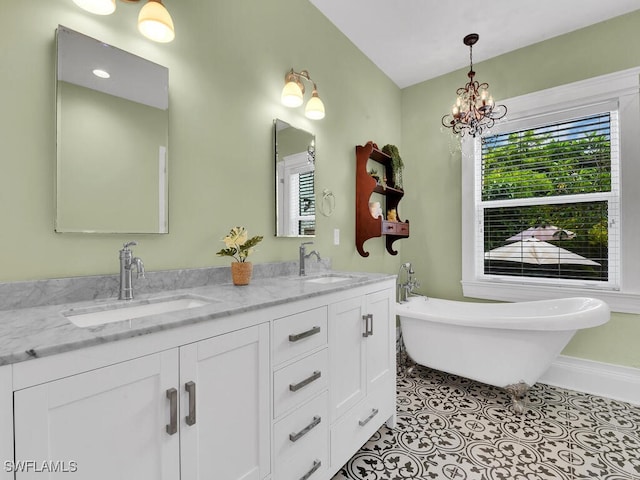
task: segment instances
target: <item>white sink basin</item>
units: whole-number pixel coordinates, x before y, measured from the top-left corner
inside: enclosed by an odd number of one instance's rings
[[[329,276],[324,276],[311,278],[305,281],[309,283],[328,284],[346,281],[350,280],[355,277],[348,276],[332,275],[327,275]]]
[[[205,306],[214,302],[200,297],[185,295],[181,296],[168,297],[139,301],[134,303],[126,301],[119,301],[118,303],[65,311],[61,313],[77,326],[83,328],[96,326],[153,315],[195,308]]]

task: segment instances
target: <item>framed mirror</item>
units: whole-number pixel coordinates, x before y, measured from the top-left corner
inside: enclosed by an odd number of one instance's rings
[[[57,30],[57,58],[56,79],[57,123],[56,207],[55,232],[112,233],[168,233],[168,186],[167,163],[168,131],[168,69],[60,25]]]
[[[315,136],[311,133],[295,127],[277,118],[274,122],[274,151],[276,179],[276,236],[285,237],[311,237],[315,236],[316,223],[315,178]]]

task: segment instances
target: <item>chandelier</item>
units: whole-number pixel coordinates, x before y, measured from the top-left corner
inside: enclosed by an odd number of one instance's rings
[[[452,129],[453,133],[462,137],[467,133],[474,137],[494,125],[496,120],[503,118],[508,111],[505,105],[496,105],[488,90],[488,83],[480,83],[474,79],[475,73],[473,69],[472,48],[479,38],[479,34],[470,34],[464,37],[463,42],[470,50],[470,69],[468,73],[469,81],[465,86],[457,89],[457,98],[450,113],[442,117],[442,125]]]

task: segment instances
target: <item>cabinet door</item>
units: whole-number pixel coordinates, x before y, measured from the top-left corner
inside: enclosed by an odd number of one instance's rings
[[[366,356],[365,344],[363,335],[365,332],[364,303],[362,296],[329,305],[329,345],[330,367],[330,394],[331,416],[332,420],[337,419],[366,395],[366,370],[365,366]]]
[[[0,426],[0,461],[3,462],[13,460],[14,456],[13,429],[13,407],[12,388],[13,384],[12,379],[12,365],[0,366]],[[0,473],[0,480],[6,480],[13,479],[13,475],[9,468],[6,468],[6,464],[3,464]]]
[[[373,391],[377,386],[388,382],[392,382],[395,375],[395,301],[392,290],[386,290],[366,295],[366,311],[371,317],[369,327],[369,334],[366,338],[367,366],[366,376],[368,392]],[[392,390],[395,391],[395,387],[391,386]]]
[[[270,427],[269,374],[269,324],[263,324],[205,340],[180,348],[180,376],[182,395],[181,438],[182,462],[181,471],[183,480],[223,479],[228,480],[258,480],[265,477],[270,471],[269,449]],[[187,425],[186,418],[189,414],[190,395],[186,390],[186,386],[190,381],[195,389],[195,418]]]
[[[16,463],[24,461],[23,468],[16,464],[16,480],[31,479],[60,478],[75,470],[78,478],[97,480],[134,479],[138,480],[179,480],[179,445],[178,434],[169,435],[165,427],[170,421],[170,402],[165,391],[177,385],[178,373],[178,352],[174,349],[14,392],[15,455]]]

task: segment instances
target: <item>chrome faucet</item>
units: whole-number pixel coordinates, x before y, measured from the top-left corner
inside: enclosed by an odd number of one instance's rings
[[[123,249],[119,250],[120,268],[120,275],[119,300],[129,300],[133,299],[132,268],[135,266],[137,273],[137,278],[145,278],[145,271],[143,261],[137,257],[133,257],[133,253],[128,247],[137,245],[137,242],[132,241],[124,244]]]
[[[307,254],[305,248],[306,245],[312,245],[314,242],[303,242],[299,248],[299,276],[306,276],[305,265],[305,260],[313,255],[317,256],[316,257],[318,262],[322,261],[320,255],[315,249]]]
[[[420,287],[419,283],[413,276],[415,272],[412,267],[411,263],[408,262],[401,265],[398,274],[397,284],[398,298],[398,303],[402,303],[407,301],[409,296],[412,294],[414,289]],[[406,282],[402,283],[400,281],[400,277],[402,270],[406,270]]]

